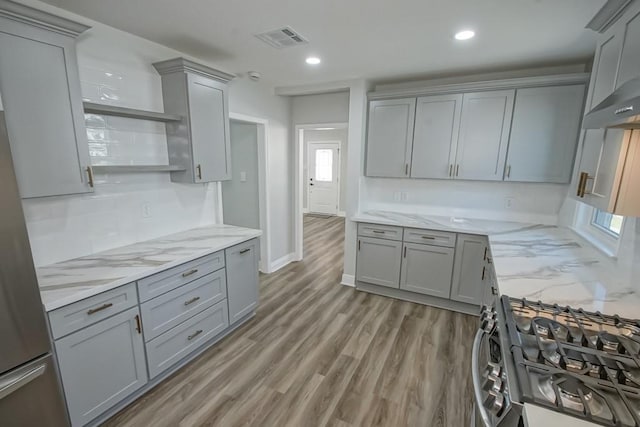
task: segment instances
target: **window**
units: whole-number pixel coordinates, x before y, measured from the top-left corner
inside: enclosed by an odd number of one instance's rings
[[[333,149],[317,149],[315,159],[315,180],[322,182],[332,182],[333,162]]]
[[[622,229],[623,221],[623,217],[618,215],[614,215],[594,208],[594,212],[592,220],[592,225],[606,232],[614,235],[619,238]]]

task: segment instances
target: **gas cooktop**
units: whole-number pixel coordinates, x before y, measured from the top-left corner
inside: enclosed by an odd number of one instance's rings
[[[640,321],[553,305],[502,296],[501,302],[504,312],[511,350],[514,357],[517,378],[524,402],[545,406],[554,410],[606,426],[640,427]]]

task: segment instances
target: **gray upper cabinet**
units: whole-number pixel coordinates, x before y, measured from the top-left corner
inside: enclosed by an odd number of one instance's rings
[[[400,284],[401,289],[424,294],[448,299],[450,295],[454,254],[454,248],[443,247],[411,243],[404,243]]]
[[[0,6],[0,93],[4,107],[13,160],[21,197],[28,198],[92,192],[92,182],[75,46],[75,37],[89,27],[15,3],[1,1]]]
[[[473,93],[465,93],[463,99],[460,130],[457,147],[456,160],[453,174],[459,179],[482,180],[502,180],[513,108],[514,90],[502,90]]]
[[[634,78],[640,77],[640,3],[636,3],[631,11],[623,16],[621,24],[615,24],[620,26],[620,37],[622,41],[620,60],[616,82],[616,88],[628,81]]]
[[[436,178],[445,179],[452,178],[453,172],[453,164],[455,160],[455,149],[457,142],[463,94],[459,94],[421,97],[417,99],[414,134],[411,168],[411,178]]]
[[[483,236],[459,234],[457,240],[452,284],[451,289],[451,299],[462,302],[480,305],[484,297],[486,268],[485,264],[488,250],[488,243],[487,238]]]
[[[369,120],[367,142],[366,175],[376,177],[408,177],[410,173],[410,167],[413,139],[413,133],[416,104],[416,98],[372,101],[369,104]]]
[[[589,110],[597,105],[613,92],[615,87],[618,64],[621,46],[621,38],[614,32],[608,34],[598,43],[592,74],[592,83],[590,91],[591,96]]]
[[[516,93],[504,180],[530,182],[569,183],[571,176],[581,120],[585,89],[584,85],[572,85],[568,86],[558,86],[518,89]]]
[[[258,280],[259,246],[257,238],[247,242],[237,245],[225,250],[227,281],[227,294],[229,309],[229,323],[232,324],[238,321],[244,317],[254,312],[258,304],[259,292]]]
[[[162,77],[163,102],[165,113],[181,115],[184,119],[179,122],[171,122],[166,124],[170,164],[184,168],[185,170],[170,173],[173,182],[201,183],[231,179],[230,142],[228,100],[228,83],[234,76],[181,58],[171,59],[153,64]]]
[[[394,288],[399,288],[402,250],[403,245],[401,241],[395,241],[377,238],[363,237],[358,237],[358,248],[356,264],[356,281]]]
[[[143,340],[136,321],[139,317],[138,307],[130,309],[70,335],[55,342],[59,366],[70,417],[73,426],[83,426],[147,383],[147,375]]]

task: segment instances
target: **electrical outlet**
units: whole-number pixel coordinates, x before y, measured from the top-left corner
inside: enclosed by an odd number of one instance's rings
[[[401,195],[402,193],[398,191],[395,191],[393,197],[394,201],[398,202],[401,201]]]
[[[515,198],[513,197],[506,197],[504,200],[504,206],[506,209],[510,209],[512,208],[515,201]]]
[[[142,205],[142,217],[144,218],[148,218],[152,217],[152,213],[151,206],[149,203],[150,202],[144,202]]]
[[[246,182],[247,180],[247,173],[245,171],[241,171],[243,172],[240,172],[240,182]]]
[[[408,201],[408,193],[406,191],[402,191],[400,197],[401,201],[405,202]]]

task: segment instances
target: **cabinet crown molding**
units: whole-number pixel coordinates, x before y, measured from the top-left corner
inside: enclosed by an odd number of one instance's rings
[[[75,37],[92,27],[40,10],[8,0],[0,0],[0,16],[8,19],[27,24],[68,36]]]
[[[429,86],[421,86],[413,88],[391,89],[387,90],[373,91],[368,93],[368,100],[399,98],[400,97],[422,96],[447,94],[499,90],[528,88],[533,87],[579,84],[584,84],[588,83],[590,77],[590,73],[572,73],[566,74],[530,77],[482,81],[450,84]]]
[[[235,78],[235,75],[231,74],[206,66],[184,58],[180,57],[172,59],[158,62],[152,64],[159,74],[162,75],[180,72],[186,72],[198,74],[208,78],[214,79],[226,83]]]

